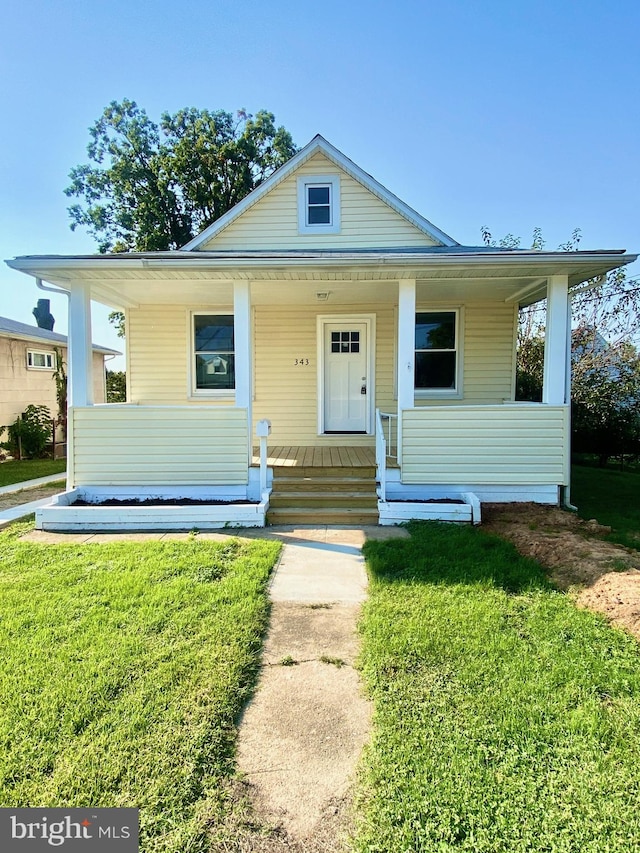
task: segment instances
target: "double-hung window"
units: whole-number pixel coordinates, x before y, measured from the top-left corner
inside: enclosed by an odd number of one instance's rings
[[[450,395],[459,394],[459,358],[458,335],[459,316],[457,311],[431,311],[416,313],[415,334],[415,386],[416,392]]]
[[[313,233],[317,234],[336,233],[340,232],[340,181],[339,176],[316,175],[298,178],[298,219],[299,233]]]
[[[54,352],[27,350],[27,366],[29,369],[54,370],[56,366],[55,356]]]
[[[234,322],[233,314],[209,314],[199,313],[193,315],[194,369],[194,392],[222,392],[235,390]]]

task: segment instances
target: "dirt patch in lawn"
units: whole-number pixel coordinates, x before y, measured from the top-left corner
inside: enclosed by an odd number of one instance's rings
[[[585,521],[573,513],[556,508],[532,504],[482,504],[483,528],[511,541],[522,554],[532,557],[546,567],[553,582],[560,588],[571,593],[578,605],[603,614],[612,622],[624,628],[640,639],[640,553],[597,538],[611,532],[610,528],[599,524],[594,520]]]
[[[0,510],[7,509],[23,504],[43,499],[58,494],[64,490],[64,485],[55,487],[49,486],[37,487],[25,489],[5,494],[0,497]]]

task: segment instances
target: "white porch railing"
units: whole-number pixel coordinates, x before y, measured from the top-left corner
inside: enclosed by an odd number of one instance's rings
[[[377,479],[380,484],[380,496],[381,500],[386,500],[386,462],[387,458],[392,458],[397,459],[397,422],[398,418],[397,414],[382,412],[376,408],[376,455]]]
[[[433,406],[403,410],[401,432],[401,482],[405,484],[531,484],[566,485],[569,481],[569,407],[540,404],[512,404],[499,405]]]
[[[398,459],[398,417],[397,413],[392,413],[380,412],[380,416],[383,428],[385,432],[386,454],[387,458]]]
[[[69,436],[71,440],[70,485],[111,486],[194,485],[246,485],[248,481],[248,421],[246,409],[228,406],[213,407],[196,406],[166,407],[123,404],[71,408],[69,414]]]

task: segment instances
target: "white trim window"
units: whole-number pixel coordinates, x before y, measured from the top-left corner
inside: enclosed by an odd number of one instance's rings
[[[218,314],[194,313],[192,322],[193,382],[193,392],[197,394],[216,394],[233,392],[235,388],[235,358],[234,317],[232,313]]]
[[[56,366],[56,361],[55,352],[34,350],[27,350],[27,368],[37,370],[55,370]]]
[[[460,358],[459,335],[460,315],[458,310],[416,311],[415,334],[415,388],[417,396],[460,396]]]
[[[312,175],[298,178],[298,218],[299,234],[319,234],[340,233],[340,176]]]

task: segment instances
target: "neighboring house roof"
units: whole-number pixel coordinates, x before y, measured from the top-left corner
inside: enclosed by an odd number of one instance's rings
[[[67,336],[65,335],[23,323],[4,317],[0,317],[0,337],[12,337],[21,339],[37,341],[52,344],[59,344],[67,346]],[[121,355],[121,352],[101,345],[93,344],[92,347],[94,351],[104,354],[111,355]]]
[[[181,251],[193,251],[206,243],[235,220],[317,153],[321,153],[337,166],[417,228],[441,245],[447,247],[460,245],[452,238],[446,234],[392,193],[326,140],[319,133],[309,143],[243,199],[183,247]]]

